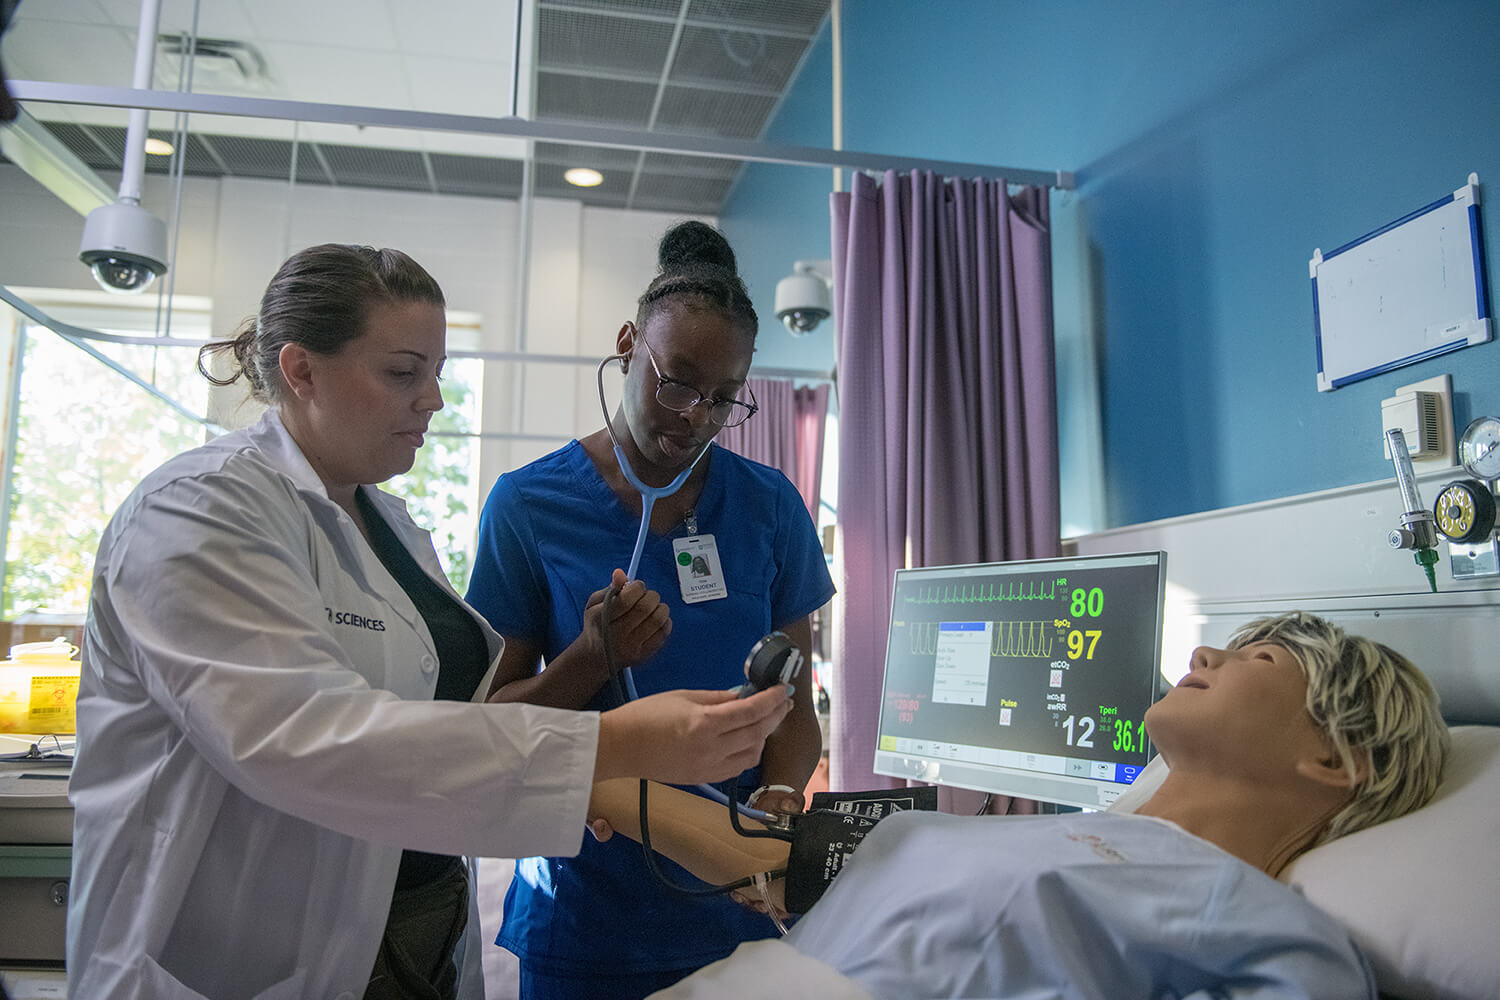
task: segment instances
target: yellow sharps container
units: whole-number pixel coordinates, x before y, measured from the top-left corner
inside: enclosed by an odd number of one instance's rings
[[[11,647],[9,660],[0,661],[0,732],[17,732],[37,735],[71,733],[76,731],[76,703],[80,673],[76,647],[61,637],[50,642],[29,643]]]

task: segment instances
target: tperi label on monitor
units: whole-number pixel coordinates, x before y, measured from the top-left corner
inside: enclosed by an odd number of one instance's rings
[[[724,578],[714,536],[709,534],[673,539],[674,557],[678,574],[681,594],[684,603],[693,604],[727,597],[727,588]]]

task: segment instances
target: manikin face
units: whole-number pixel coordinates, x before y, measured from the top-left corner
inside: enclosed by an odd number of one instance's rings
[[[339,488],[382,482],[411,468],[433,412],[443,407],[438,380],[445,358],[446,321],[443,307],[428,302],[383,302],[370,308],[363,332],[333,355],[306,354],[307,380],[284,401],[298,410],[299,444],[332,494]]]
[[[1306,709],[1307,682],[1303,669],[1291,652],[1273,642],[1256,642],[1232,651],[1200,646],[1191,656],[1189,673],[1145,714],[1148,731],[1170,766],[1199,762],[1220,772],[1286,774],[1279,768],[1307,753],[1315,759],[1328,756],[1327,741]]]
[[[642,461],[660,474],[673,475],[691,462],[722,428],[709,418],[709,400],[736,399],[744,386],[753,353],[753,340],[716,310],[691,308],[672,302],[652,315],[644,332],[627,323],[618,337],[617,350],[630,356],[622,405],[630,436]],[[692,386],[705,400],[687,411],[674,411],[659,403],[656,395],[659,384],[659,377]]]

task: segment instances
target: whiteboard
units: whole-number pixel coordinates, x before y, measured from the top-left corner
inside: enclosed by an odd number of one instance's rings
[[[1326,254],[1316,249],[1310,263],[1314,305],[1318,390],[1327,392],[1358,380],[1491,339],[1478,215],[1478,177],[1471,173],[1468,184],[1443,198]]]

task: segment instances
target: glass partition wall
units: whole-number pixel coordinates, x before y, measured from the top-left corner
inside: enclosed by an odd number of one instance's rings
[[[391,8],[331,5],[212,0],[161,3],[150,87],[130,89],[141,4],[104,0],[92,5],[21,4],[3,46],[26,117],[8,133],[0,170],[0,331],[6,356],[0,616],[83,611],[92,554],[109,515],[142,475],[170,455],[257,417],[242,388],[212,389],[196,372],[198,346],[229,335],[254,311],[264,284],[284,257],[315,242],[350,242],[403,248],[442,283],[449,303],[449,352],[442,409],[412,471],[391,484],[430,530],[453,583],[464,589],[479,506],[494,478],[601,424],[594,369],[655,270],[655,242],[670,224],[690,216],[717,223],[751,159],[795,159],[756,141],[828,9],[826,0],[768,5],[713,1],[498,5],[477,0]],[[153,106],[139,203],[166,227],[167,272],[140,295],[104,293],[77,258],[86,210],[116,198],[127,157],[131,100]],[[826,380],[832,368],[832,329],[817,342],[793,343],[771,316],[774,281],[744,267],[764,323],[755,373]],[[773,170],[801,172],[824,242],[759,266],[766,275],[789,272],[795,257],[826,256],[828,170],[817,162]],[[37,152],[13,145],[23,128],[54,162],[36,169]],[[72,171],[71,191],[54,181]]]

